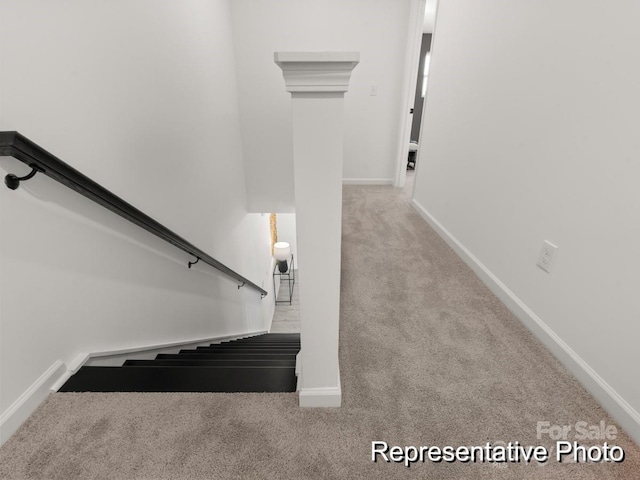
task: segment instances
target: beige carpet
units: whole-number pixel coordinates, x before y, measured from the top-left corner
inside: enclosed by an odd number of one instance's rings
[[[636,479],[640,477],[640,450],[623,432],[610,442],[625,448],[626,461],[615,464],[519,464],[417,463],[409,468],[397,463],[371,462],[371,440],[383,440],[392,445],[470,446],[513,441],[552,448],[554,441],[536,438],[537,421],[573,426],[577,422],[616,424],[566,370],[517,321],[409,206],[406,195],[390,187],[345,187],[340,358],[343,387],[343,408],[326,410],[298,409],[296,394],[53,394],[0,451],[0,479],[380,479],[403,478],[464,479]],[[596,440],[581,442],[588,445],[601,444]]]

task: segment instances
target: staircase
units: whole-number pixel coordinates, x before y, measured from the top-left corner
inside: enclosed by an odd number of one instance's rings
[[[292,392],[296,390],[295,358],[300,349],[300,334],[262,334],[261,335],[189,350],[182,350],[177,354],[158,354],[154,360],[127,360],[121,367],[101,366],[84,366],[63,385],[59,392]]]

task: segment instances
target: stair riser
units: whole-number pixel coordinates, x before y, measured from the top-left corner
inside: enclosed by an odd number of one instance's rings
[[[207,348],[191,350],[180,350],[179,354],[190,354],[213,353],[228,353],[230,354],[241,353],[252,354],[250,353],[261,354],[289,354],[296,355],[299,351],[299,349],[229,349]]]
[[[242,340],[243,341],[247,341],[251,340],[255,341],[276,340],[285,340],[300,341],[300,333],[266,333],[263,335],[258,335],[254,337],[239,338],[238,341]]]
[[[212,345],[210,346],[198,346],[195,350],[207,349],[230,350],[245,350],[249,349],[262,350],[300,350],[300,347],[290,346],[267,346],[245,345]]]
[[[249,354],[228,352],[230,353],[211,353],[175,354],[158,354],[155,359],[162,360],[168,359],[171,360],[188,359],[186,360],[201,359],[229,359],[262,360],[295,360],[296,356],[295,354]]]
[[[295,369],[286,367],[203,367],[199,368],[185,367],[132,367],[83,367],[61,388],[61,392],[83,391],[104,392],[294,392],[296,387]]]
[[[300,344],[288,343],[268,343],[264,342],[260,343],[241,343],[229,342],[231,343],[209,344],[210,347],[218,346],[231,347],[242,347],[246,348],[250,347],[261,348],[280,347],[285,348],[300,348]]]
[[[260,342],[250,343],[248,342],[244,343],[240,343],[232,342],[230,343],[212,344],[208,346],[231,346],[254,347],[266,347],[264,348],[272,347],[295,348],[300,348],[302,344],[298,343],[281,343],[283,342],[276,343]]]
[[[259,337],[248,339],[242,339],[236,340],[233,342],[242,343],[300,343],[300,339],[299,335],[295,338],[265,338]]]
[[[127,360],[122,367],[137,366],[145,366],[149,367],[162,366],[192,366],[196,367],[225,366],[272,366],[295,367],[295,360],[272,360],[256,359],[252,360],[232,359],[233,360],[221,359],[212,360],[206,359],[177,359],[173,360],[170,359],[166,360]]]

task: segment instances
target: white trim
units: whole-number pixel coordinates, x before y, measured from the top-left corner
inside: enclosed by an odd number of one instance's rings
[[[50,387],[51,391],[56,392],[68,381],[70,377],[78,371],[90,358],[90,354],[84,352],[77,355],[72,362],[67,365],[67,369],[65,373]]]
[[[636,442],[640,444],[640,414],[601,377],[539,317],[483,264],[454,236],[429,213],[420,203],[413,199],[411,204],[425,220],[446,242],[456,253],[478,276],[485,284],[519,319],[584,386],[619,423]]]
[[[58,392],[60,388],[64,385],[75,372],[73,372],[67,369],[65,369],[65,370],[59,378],[52,384],[51,385],[49,389],[52,392]]]
[[[0,417],[0,444],[4,443],[22,424],[44,400],[48,395],[52,385],[56,383],[60,376],[64,376],[66,368],[65,364],[61,361],[57,360],[15,401],[11,405]]]
[[[387,178],[343,178],[343,185],[393,185],[393,179]]]
[[[72,373],[76,373],[85,362],[88,361],[91,356],[89,353],[81,352],[83,353],[78,354],[70,364],[68,364],[68,371]]]
[[[341,406],[341,387],[326,387],[324,388],[302,388],[299,393],[299,406],[302,408],[335,408]]]
[[[347,92],[352,71],[359,62],[359,52],[274,52],[274,61],[282,70],[287,92],[298,93],[337,92],[342,93]]]
[[[338,385],[334,387],[305,388],[298,386],[299,396],[299,407],[304,408],[334,408],[341,407],[341,386],[340,373],[338,369]],[[301,375],[298,378],[300,386]]]

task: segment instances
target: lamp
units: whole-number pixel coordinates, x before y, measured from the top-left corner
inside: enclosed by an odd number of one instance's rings
[[[274,244],[274,258],[277,260],[279,272],[283,273],[287,272],[288,268],[287,262],[291,254],[290,244],[287,242],[278,242]]]

